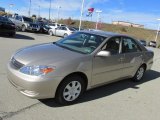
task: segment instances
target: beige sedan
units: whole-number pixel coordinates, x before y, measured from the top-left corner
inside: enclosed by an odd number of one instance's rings
[[[52,43],[43,44],[27,47],[19,50],[14,54],[8,64],[8,78],[11,84],[19,91],[23,94],[31,98],[41,99],[48,98],[55,98],[57,102],[64,105],[71,104],[77,100],[84,91],[106,84],[121,80],[128,78],[132,78],[135,82],[142,80],[145,71],[150,69],[153,63],[153,59],[154,53],[148,50],[136,40],[128,36],[124,35],[99,31],[80,31],[82,32],[77,32],[71,35],[56,42]]]

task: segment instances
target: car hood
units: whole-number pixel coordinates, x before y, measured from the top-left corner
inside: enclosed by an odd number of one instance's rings
[[[28,47],[21,49],[15,53],[14,58],[21,63],[25,65],[51,65],[55,63],[60,62],[66,61],[78,58],[82,56],[84,56],[84,55],[79,53],[73,52],[69,50],[62,48],[52,43],[48,43],[46,44],[42,44]]]

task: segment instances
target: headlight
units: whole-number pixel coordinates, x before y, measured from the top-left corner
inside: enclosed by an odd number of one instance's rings
[[[30,24],[29,23],[25,24],[28,26],[26,27],[30,27]]]
[[[25,66],[21,68],[20,71],[22,73],[29,75],[35,76],[39,76],[47,74],[54,71],[55,69],[55,67],[43,66]]]

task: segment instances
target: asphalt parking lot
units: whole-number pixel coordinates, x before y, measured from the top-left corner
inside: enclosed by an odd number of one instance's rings
[[[52,36],[40,34],[18,32],[15,38],[10,38],[6,36],[0,36],[0,120],[160,120],[160,87],[160,59],[159,52],[160,54],[160,49],[149,48],[154,51],[155,55],[154,60],[154,64],[151,70],[146,73],[144,78],[142,82],[138,83],[134,83],[130,80],[126,80],[115,83],[94,89],[89,91],[85,93],[78,103],[73,105],[67,106],[60,106],[55,103],[53,99],[39,100],[27,98],[17,91],[10,84],[7,79],[6,72],[6,65],[11,56],[16,50],[25,46],[36,44],[56,41],[61,38]]]

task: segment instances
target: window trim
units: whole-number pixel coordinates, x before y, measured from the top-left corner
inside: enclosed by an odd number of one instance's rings
[[[122,53],[122,36],[113,36],[109,38],[108,38],[106,42],[105,42],[97,53],[101,51],[101,49],[102,51],[105,45],[106,45],[108,41],[114,38],[120,38],[119,51],[117,54],[114,54],[117,55],[118,55]],[[113,56],[114,56],[114,55],[110,55]]]

